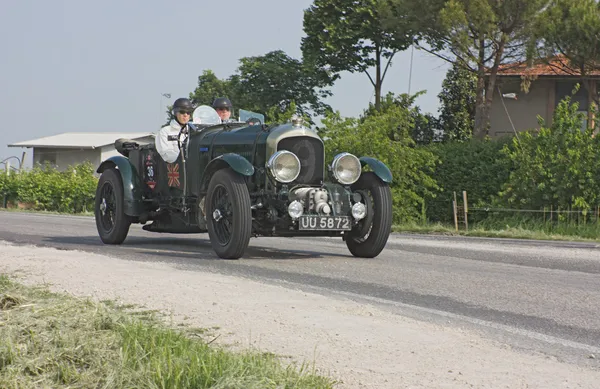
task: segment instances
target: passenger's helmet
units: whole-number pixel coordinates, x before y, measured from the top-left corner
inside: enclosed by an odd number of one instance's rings
[[[232,106],[232,105],[231,101],[228,98],[222,97],[218,98],[216,98],[213,102],[212,106],[214,109],[221,108],[227,108],[231,110]]]
[[[193,110],[193,106],[191,101],[187,98],[179,98],[174,102],[173,107],[173,113],[175,114],[179,111],[181,110],[190,112],[190,115]]]

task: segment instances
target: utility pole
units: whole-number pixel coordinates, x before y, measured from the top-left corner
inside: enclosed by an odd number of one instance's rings
[[[414,49],[414,45],[411,45],[411,52],[410,67],[409,74],[408,91],[408,95],[410,95],[411,89],[412,76],[413,62]]]

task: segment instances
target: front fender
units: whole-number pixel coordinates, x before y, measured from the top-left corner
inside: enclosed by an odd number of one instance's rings
[[[124,201],[124,214],[131,216],[139,216],[142,211],[142,191],[141,180],[137,171],[128,159],[122,156],[113,156],[102,162],[96,171],[97,173],[101,173],[105,170],[111,168],[115,168],[119,171],[123,185]]]
[[[254,167],[246,158],[234,153],[227,153],[213,159],[207,166],[204,173],[201,186],[201,190],[207,190],[212,175],[218,170],[229,167],[236,172],[245,176],[252,176],[255,171]]]
[[[358,159],[360,160],[362,166],[366,165],[370,167],[377,176],[384,182],[388,184],[392,182],[392,174],[389,168],[382,162],[377,159],[370,157],[362,157]]]

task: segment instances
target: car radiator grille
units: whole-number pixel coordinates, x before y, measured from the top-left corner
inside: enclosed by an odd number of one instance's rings
[[[301,170],[299,175],[294,184],[318,185],[323,181],[324,169],[324,150],[323,143],[318,139],[310,137],[290,137],[282,140],[278,143],[277,150],[285,150],[293,152],[299,158],[301,165]]]

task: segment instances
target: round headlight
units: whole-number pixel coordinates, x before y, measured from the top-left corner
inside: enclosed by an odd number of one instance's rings
[[[336,180],[340,183],[346,185],[352,184],[358,180],[361,174],[361,163],[357,157],[349,153],[342,153],[335,156],[331,166],[332,172]]]
[[[285,150],[281,150],[272,155],[267,162],[267,167],[271,175],[278,181],[282,183],[288,183],[294,181],[300,173],[301,165],[297,156],[292,152]]]
[[[301,202],[294,200],[288,206],[288,214],[294,219],[298,219],[303,214],[304,208]]]
[[[366,206],[359,202],[353,205],[351,209],[352,216],[357,220],[359,220],[363,219],[366,215]]]

